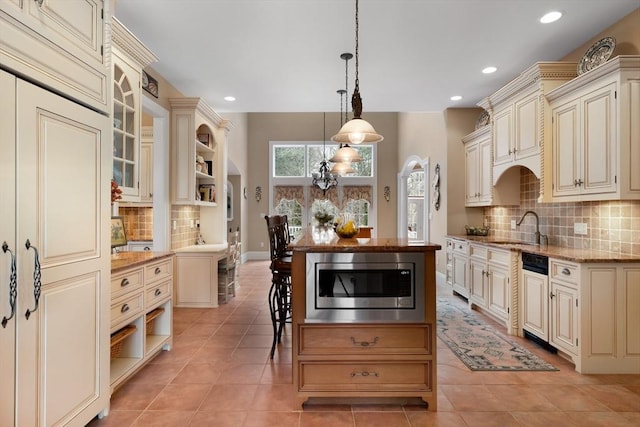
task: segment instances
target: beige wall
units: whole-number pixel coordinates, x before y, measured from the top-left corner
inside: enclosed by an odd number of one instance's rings
[[[269,141],[323,141],[323,113],[317,113],[249,113],[248,118],[248,179],[247,183],[248,199],[247,207],[248,223],[247,230],[249,238],[247,251],[261,252],[268,250],[266,226],[263,216],[269,213],[269,202],[271,195],[269,191]],[[369,121],[385,139],[377,145],[378,163],[375,172],[377,179],[377,223],[376,232],[379,237],[396,236],[396,205],[394,197],[387,203],[382,196],[384,186],[389,185],[394,195],[396,190],[396,182],[398,147],[398,122],[396,113],[365,113],[362,117]],[[326,113],[326,124],[324,132],[327,139],[337,132],[340,126],[340,113]],[[255,190],[258,185],[262,188],[262,198],[259,203],[255,198]]]
[[[235,230],[238,226],[240,229],[240,237],[242,244],[241,251],[243,253],[247,251],[249,234],[244,232],[247,228],[248,224],[248,205],[250,192],[247,180],[249,175],[248,154],[248,114],[244,113],[220,113],[226,119],[232,122],[232,128],[228,135],[228,160],[233,163],[238,170],[240,174],[235,176],[228,176],[234,186],[234,218],[232,222],[227,224]],[[246,187],[247,199],[244,198],[244,190]]]

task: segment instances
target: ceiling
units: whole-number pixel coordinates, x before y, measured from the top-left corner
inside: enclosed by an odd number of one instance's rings
[[[368,111],[404,112],[441,111],[450,107],[470,107],[511,80],[534,62],[559,60],[640,6],[639,0],[362,0],[359,5],[359,78],[365,119]],[[339,58],[342,52],[355,53],[355,0],[116,0],[115,16],[160,58],[151,67],[186,96],[203,97],[217,112],[295,112],[340,111],[340,96],[335,91],[345,88],[345,61]],[[558,22],[542,25],[537,20],[549,10],[561,10],[564,15]],[[349,61],[348,96],[353,92],[355,77],[355,60]],[[491,75],[482,74],[481,70],[491,64],[499,70]],[[237,97],[233,103],[222,100],[227,94]],[[449,100],[452,95],[462,95],[462,100],[456,102]]]

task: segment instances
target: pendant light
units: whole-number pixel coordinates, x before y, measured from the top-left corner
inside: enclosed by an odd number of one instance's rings
[[[371,124],[361,118],[362,108],[362,101],[359,90],[359,4],[358,0],[355,0],[355,40],[356,44],[355,55],[355,87],[352,99],[353,118],[342,126],[339,132],[331,138],[332,141],[340,143],[349,143],[353,144],[368,143],[375,143],[384,140],[383,136],[377,133]]]
[[[342,176],[355,173],[355,170],[351,167],[351,163],[364,161],[357,151],[346,144],[341,143],[339,148],[334,155],[329,161],[335,164],[330,171]],[[345,89],[341,89],[336,92],[341,95],[341,102],[340,106],[341,110],[341,128],[347,121],[346,97],[348,85],[348,62],[354,55],[350,53],[344,53],[340,55],[341,59],[345,60]],[[344,117],[343,114],[343,104],[344,106]]]
[[[323,191],[323,195],[331,188],[338,185],[337,179],[337,175],[330,171],[326,157],[325,144],[326,138],[325,134],[326,120],[326,113],[323,113],[323,159],[320,163],[320,167],[318,172],[312,172],[312,184]]]

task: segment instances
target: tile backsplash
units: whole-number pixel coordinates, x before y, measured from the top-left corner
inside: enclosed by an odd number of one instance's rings
[[[149,207],[119,207],[118,215],[122,216],[125,227],[126,236],[128,241],[149,240],[153,240],[153,208]]]
[[[484,209],[485,225],[490,226],[490,234],[499,239],[511,239],[529,242],[535,242],[535,218],[529,214],[516,230],[511,230],[511,220],[519,221],[523,214],[529,210],[535,211],[540,219],[540,232],[548,236],[550,245],[572,248],[586,248],[602,250],[618,254],[627,254],[640,255],[640,201],[617,201],[550,203],[538,203],[537,198],[539,194],[540,182],[530,170],[522,168],[520,179],[520,206],[498,207],[488,207]],[[575,235],[574,230],[574,223],[583,223],[587,225],[587,235]]]
[[[171,210],[171,250],[177,249],[195,244],[199,235],[198,229],[195,225],[196,221],[200,221],[200,208],[197,206],[184,205],[186,206],[176,205],[172,205]],[[193,221],[195,227],[191,228],[191,223]],[[176,226],[176,230],[173,226],[175,220]]]

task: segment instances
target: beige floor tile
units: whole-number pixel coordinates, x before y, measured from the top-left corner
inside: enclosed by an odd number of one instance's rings
[[[228,411],[198,411],[191,420],[188,427],[237,427],[242,426],[247,416],[247,412],[243,411],[234,411],[232,412]]]
[[[143,412],[137,420],[133,423],[132,427],[182,427],[187,426],[195,413],[191,411],[149,410]]]
[[[508,412],[499,412],[489,411],[485,412],[481,411],[482,412],[461,412],[460,415],[466,423],[468,427],[521,427],[519,422]]]
[[[198,409],[201,403],[211,388],[211,384],[168,384],[151,404],[148,409],[152,411],[194,411]]]
[[[249,413],[243,427],[298,427],[300,424],[300,412],[282,412],[260,411],[255,411]]]
[[[403,411],[389,412],[384,412],[373,411],[369,412],[353,412],[356,427],[388,427],[392,426],[397,427],[410,427],[411,425],[407,416]]]
[[[247,411],[252,409],[251,405],[258,387],[257,385],[213,385],[207,395],[202,402],[199,411]]]
[[[151,384],[147,383],[130,381],[123,385],[111,399],[111,410],[125,411],[126,410],[143,410],[147,408],[154,399],[158,396],[165,386],[164,384]]]
[[[333,412],[329,411],[321,412],[308,412],[306,411],[301,413],[300,420],[300,427],[352,427],[355,425],[354,416],[350,411],[346,412]]]

